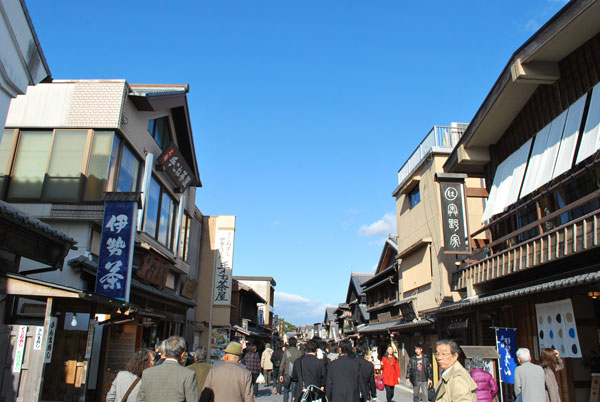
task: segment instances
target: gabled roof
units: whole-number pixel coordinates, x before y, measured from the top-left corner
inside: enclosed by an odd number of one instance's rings
[[[334,321],[336,318],[335,312],[337,309],[337,307],[333,306],[326,306],[325,311],[324,323],[331,322],[329,321]]]
[[[365,295],[363,291],[363,284],[370,279],[374,275],[371,273],[351,272],[351,276],[346,299],[346,303],[351,303],[350,297],[353,289],[359,297]]]
[[[178,148],[188,164],[194,171],[197,186],[201,187],[202,185],[198,168],[187,100],[187,94],[189,91],[189,84],[178,85],[154,84],[134,84],[128,83],[129,91],[128,96],[139,111],[171,110],[172,115],[178,142]]]

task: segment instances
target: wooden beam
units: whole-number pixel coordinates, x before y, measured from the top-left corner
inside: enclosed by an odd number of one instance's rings
[[[43,297],[68,298],[80,298],[79,293],[60,289],[50,288],[52,287],[31,283],[13,278],[0,277],[0,291],[2,291],[8,295],[22,296]]]

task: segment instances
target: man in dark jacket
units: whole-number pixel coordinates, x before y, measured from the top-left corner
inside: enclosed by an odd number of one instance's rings
[[[360,368],[357,358],[353,357],[353,348],[351,342],[347,340],[342,340],[339,346],[340,356],[334,361],[329,364],[326,387],[327,398],[329,402],[359,402],[361,393]],[[363,394],[367,394],[363,390]]]
[[[433,375],[431,362],[428,357],[423,354],[423,347],[421,344],[417,344],[414,349],[416,353],[410,359],[407,369],[407,383],[413,385],[413,402],[419,402],[420,398],[420,393],[422,390],[422,397],[423,401],[428,401],[428,388],[432,383]]]
[[[281,390],[282,384],[279,380],[279,371],[283,354],[282,346],[279,342],[275,345],[275,349],[273,353],[270,358],[273,365],[273,380],[274,382],[273,393],[277,392],[277,396],[281,394]]]
[[[358,355],[357,359],[359,363],[360,370],[361,388],[361,402],[367,402],[372,400],[370,399],[375,399],[377,395],[376,385],[375,384],[374,365],[370,361],[366,360],[366,348],[358,349]]]
[[[279,379],[283,384],[283,402],[288,402],[290,394],[294,395],[295,383],[291,381],[291,377],[295,361],[302,355],[301,351],[296,347],[297,341],[296,337],[291,337],[288,342],[288,346],[284,352],[279,370]]]
[[[323,359],[318,359],[316,355],[319,345],[316,340],[312,339],[307,342],[306,349],[307,354],[295,361],[292,374],[291,380],[296,383],[296,388],[294,394],[295,401],[300,401],[305,390],[306,390],[312,385],[318,389],[309,389],[313,394],[324,395],[326,379],[325,363]]]

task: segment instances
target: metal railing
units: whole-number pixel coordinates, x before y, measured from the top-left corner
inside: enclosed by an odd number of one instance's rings
[[[454,148],[466,129],[467,125],[460,122],[456,127],[450,126],[434,126],[417,147],[398,172],[398,181],[401,186],[414,170],[433,148],[438,148],[450,151]]]

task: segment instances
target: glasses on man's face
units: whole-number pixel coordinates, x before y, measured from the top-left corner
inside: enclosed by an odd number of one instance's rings
[[[437,352],[433,355],[437,358],[440,357],[444,357],[444,358],[449,356],[453,354],[451,353],[445,352],[439,353],[441,352]]]

